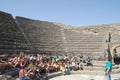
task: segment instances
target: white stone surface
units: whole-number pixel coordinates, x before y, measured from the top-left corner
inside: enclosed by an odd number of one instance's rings
[[[69,75],[61,76],[50,79],[51,80],[93,80],[91,79],[96,80],[103,80],[103,76],[98,76],[86,75],[82,75],[78,74],[76,75]]]
[[[78,74],[74,75],[68,75],[55,77],[49,80],[105,80],[105,77],[104,76],[94,75],[83,75]],[[120,79],[117,79],[112,77],[112,80],[120,80]]]

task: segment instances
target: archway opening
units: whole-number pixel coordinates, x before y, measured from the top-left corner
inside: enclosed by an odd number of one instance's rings
[[[120,47],[116,47],[114,50],[114,63],[116,64],[120,64]]]

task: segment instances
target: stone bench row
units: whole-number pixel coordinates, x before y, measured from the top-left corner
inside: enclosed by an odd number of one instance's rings
[[[87,50],[91,51],[89,50],[96,50],[94,51],[99,50],[102,48],[98,47],[92,47],[94,46],[90,47],[81,47],[83,46],[79,47],[81,46],[76,47],[72,46],[68,46],[67,48],[77,50],[75,49],[79,49],[81,51],[89,51]]]
[[[61,34],[60,31],[61,30],[54,30],[52,27],[50,31],[50,29],[48,30],[42,29],[44,30],[38,30],[40,29],[35,30],[25,31],[26,34],[29,34],[35,36],[36,34],[41,35],[49,34],[48,35],[54,34],[54,35]],[[55,33],[56,33],[57,34],[55,34]]]
[[[103,32],[101,33],[102,32],[95,33],[84,30],[84,32],[80,31],[73,31],[69,30],[68,32],[68,30],[64,30],[64,33],[68,35],[72,33],[72,35],[77,35],[77,36],[81,35],[94,37],[95,36],[103,36],[107,34]]]
[[[0,30],[1,31],[0,35],[6,35],[4,36],[9,35],[13,36],[11,35],[17,36],[23,36],[24,33],[22,32],[18,29],[17,31],[13,31],[10,29],[12,31],[4,31],[3,27],[1,25]],[[17,27],[16,28],[17,30]],[[21,35],[21,34],[22,34],[23,35]]]
[[[95,75],[100,75],[104,76],[105,72],[104,74],[104,71],[98,71],[90,70],[92,71],[84,70],[82,71],[73,71],[69,74],[71,75],[76,74],[82,74]],[[49,74],[48,76],[49,78],[53,78],[59,76],[63,75],[62,74],[62,72],[57,72],[55,73]],[[117,72],[112,72],[112,74],[116,74],[120,72],[119,71]]]
[[[17,46],[21,45],[24,46],[28,45],[27,42],[22,43],[24,42],[15,42],[5,41],[7,42],[3,41],[0,41],[0,44],[3,45],[13,45]]]
[[[83,41],[88,42],[86,41],[91,42],[99,42],[103,41],[103,37],[102,39],[98,38],[90,39],[92,38],[87,38],[85,39],[81,38],[77,39],[79,38],[73,38],[69,39],[71,38],[66,38],[67,41],[72,42],[70,41],[79,42],[85,42]]]
[[[9,37],[11,36],[7,37],[8,36],[5,37],[1,36],[1,40],[8,40],[21,41],[25,41],[27,40],[23,37],[19,38],[19,37],[14,38],[16,37]]]
[[[86,42],[95,43],[100,43],[104,41],[99,39],[91,40],[88,39],[84,40],[80,40],[82,39],[78,40],[72,39],[74,40],[67,39],[66,41],[69,43],[88,43]],[[58,41],[62,41],[62,39],[58,37],[59,38],[47,38],[43,37],[45,38],[39,37],[41,38],[30,38],[30,42],[31,41],[37,42],[35,41],[43,42],[56,41],[57,42]]]
[[[22,51],[23,51],[27,52],[31,50],[27,48],[25,49],[0,49],[0,54],[8,52],[9,53],[13,53],[11,54],[16,53],[18,52],[18,53]]]
[[[91,38],[89,37],[94,38],[95,37],[102,38],[106,35],[95,35],[83,34],[75,34],[72,33],[68,34],[64,34],[68,36],[65,37],[83,37],[83,38],[88,37]]]
[[[6,45],[2,45],[1,44],[0,49],[27,49],[29,47],[27,46],[16,46]]]
[[[69,38],[73,37],[78,38],[93,38],[97,37],[98,38],[104,38],[106,36],[102,35],[103,36],[99,35],[95,36],[97,35],[93,36],[88,35],[90,34],[84,35],[80,34],[78,35],[74,35],[71,33],[69,34],[65,34],[65,36]],[[32,33],[24,33],[30,36],[31,36],[35,37],[33,36],[38,36],[42,35],[40,36],[44,35],[49,37],[50,36],[58,36],[62,34],[57,32],[59,31],[53,33],[47,32],[49,33],[45,32],[47,33],[42,33],[42,34],[34,32]],[[40,32],[40,31],[39,30],[39,32]],[[37,34],[38,35],[36,35],[36,34]]]

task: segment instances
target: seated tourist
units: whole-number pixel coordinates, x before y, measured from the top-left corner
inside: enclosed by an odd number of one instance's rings
[[[18,55],[15,55],[14,53],[13,57],[9,60],[9,63],[13,66],[17,63],[18,59]]]
[[[28,66],[27,69],[28,71],[26,72],[30,75],[28,76],[32,78],[35,76],[35,72],[36,68],[35,62],[31,62]]]
[[[75,71],[79,69],[79,64],[78,60],[76,56],[74,56],[71,61],[71,66],[73,71]]]
[[[48,62],[47,64],[46,71],[47,73],[51,73],[53,71],[53,67],[51,63],[52,62]]]
[[[79,70],[83,70],[83,65],[85,61],[83,56],[84,55],[80,54],[79,59]]]
[[[66,73],[66,69],[64,64],[63,62],[60,66],[60,72],[61,70],[64,76]]]
[[[66,74],[70,74],[71,69],[68,63],[67,65],[65,65],[66,70]]]
[[[90,55],[88,55],[86,61],[86,65],[89,66],[93,66],[92,61],[92,59]]]
[[[52,71],[59,71],[60,69],[60,64],[59,66],[58,62],[54,62],[52,65],[54,70]]]
[[[25,77],[25,72],[27,71],[23,68],[25,67],[21,67],[20,71],[19,72],[19,78],[21,78]]]
[[[0,55],[0,73],[4,72],[5,70],[10,68],[10,64],[9,64],[7,59],[5,59],[9,56],[2,55],[1,57]]]
[[[78,62],[73,61],[72,64],[72,70],[75,71],[79,69],[79,65]]]
[[[0,74],[5,70],[5,66],[4,63],[0,63]]]
[[[55,61],[59,61],[59,56],[57,55],[54,57]]]

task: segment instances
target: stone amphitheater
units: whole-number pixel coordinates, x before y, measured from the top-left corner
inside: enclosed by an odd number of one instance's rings
[[[80,74],[99,75],[104,75],[104,71],[105,63],[104,59],[105,51],[108,50],[108,46],[110,49],[110,52],[112,56],[113,61],[115,62],[113,65],[113,70],[112,75],[116,77],[115,78],[120,74],[120,66],[118,65],[120,61],[119,56],[120,58],[120,23],[110,24],[95,25],[89,26],[79,27],[61,24],[61,23],[50,22],[37,20],[34,20],[18,16],[14,18],[13,17],[11,14],[0,11],[0,54],[6,53],[10,53],[10,54],[22,51],[30,53],[38,53],[36,52],[42,53],[46,53],[51,54],[49,53],[66,54],[72,54],[77,55],[81,54],[88,55],[88,54],[93,56],[94,60],[94,62],[93,60],[94,66],[92,67],[85,67],[85,70],[81,72],[77,71],[78,72],[71,72],[71,74]],[[49,78],[53,78],[53,77],[61,75],[63,73],[57,72],[59,73],[49,74]],[[99,80],[97,79],[91,79],[92,80]],[[90,80],[90,79],[86,79],[86,80]],[[104,79],[99,79],[101,80],[103,80]],[[114,79],[117,80],[119,79]]]

